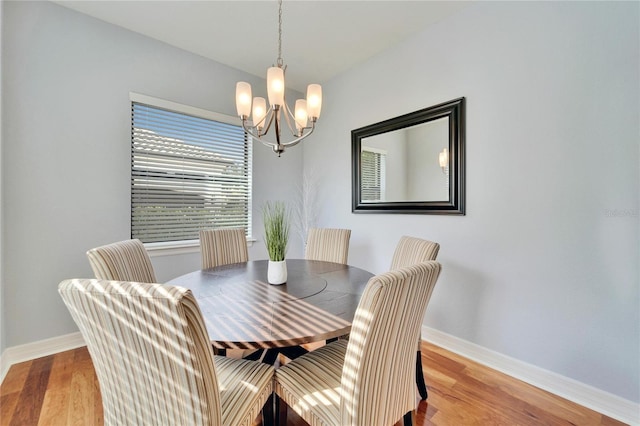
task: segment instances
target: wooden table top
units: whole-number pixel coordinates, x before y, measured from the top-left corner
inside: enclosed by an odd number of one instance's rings
[[[245,349],[293,346],[336,337],[349,333],[351,325],[360,297],[369,279],[374,275],[357,267],[327,262],[296,259],[287,259],[288,279],[284,285],[271,285],[266,281],[268,260],[252,261],[196,271],[171,280],[169,284],[182,286],[191,289],[200,306],[213,345],[220,349],[238,348]]]

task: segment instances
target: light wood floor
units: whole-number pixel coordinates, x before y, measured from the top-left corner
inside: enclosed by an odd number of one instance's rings
[[[423,342],[422,348],[425,377],[429,392],[429,400],[420,402],[417,407],[416,425],[546,425],[624,425],[622,423],[480,365],[438,347]],[[44,425],[102,425],[103,421],[99,388],[90,357],[85,347],[22,363],[12,366],[0,388],[0,425],[17,426]],[[302,426],[307,424],[289,410],[287,426]]]

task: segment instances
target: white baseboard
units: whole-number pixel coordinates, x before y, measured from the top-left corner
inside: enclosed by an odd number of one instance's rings
[[[423,325],[422,330],[422,339],[431,343],[532,385],[630,425],[640,425],[640,405],[628,400],[561,375],[504,355],[467,341]]]
[[[80,333],[79,332],[69,334],[22,345],[7,348],[2,354],[0,358],[0,382],[2,382],[10,367],[14,364],[30,360],[68,350],[77,348],[86,345]]]

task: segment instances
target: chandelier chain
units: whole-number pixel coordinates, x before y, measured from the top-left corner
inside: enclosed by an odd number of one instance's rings
[[[281,68],[282,68],[283,64],[282,53],[282,0],[277,1],[279,5],[278,26],[278,51],[277,66]]]
[[[282,59],[282,0],[278,0],[278,59],[277,63],[278,67],[282,68],[282,65],[284,65],[284,63]]]

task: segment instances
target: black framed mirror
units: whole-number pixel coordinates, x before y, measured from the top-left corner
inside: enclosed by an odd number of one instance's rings
[[[356,129],[351,131],[352,145],[352,212],[357,213],[388,213],[464,215],[465,189],[464,181],[465,101],[464,97]]]

